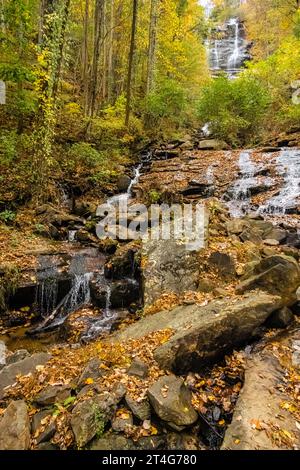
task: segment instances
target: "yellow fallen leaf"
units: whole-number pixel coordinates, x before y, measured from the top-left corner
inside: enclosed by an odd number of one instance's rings
[[[218,424],[218,425],[223,426],[225,425],[225,420],[223,419],[219,421]]]
[[[151,426],[150,433],[151,431],[151,435],[157,435],[158,433],[158,431],[156,427],[155,426]]]
[[[240,444],[240,440],[238,439],[237,439],[233,442],[237,445]]]
[[[88,378],[85,380],[85,384],[88,385],[93,384],[94,383],[94,379],[92,378]]]

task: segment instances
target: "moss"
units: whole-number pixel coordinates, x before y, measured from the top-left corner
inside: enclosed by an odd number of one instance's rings
[[[7,309],[7,302],[10,295],[14,294],[19,283],[20,277],[20,270],[15,266],[14,265],[10,266],[0,267],[0,311],[3,311]]]

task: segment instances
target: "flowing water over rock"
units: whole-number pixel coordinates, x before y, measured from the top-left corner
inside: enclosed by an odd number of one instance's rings
[[[300,149],[282,149],[278,157],[276,162],[278,173],[283,179],[283,183],[278,194],[266,202],[259,210],[260,214],[265,214],[279,216],[286,214],[294,214],[299,211],[300,201]]]

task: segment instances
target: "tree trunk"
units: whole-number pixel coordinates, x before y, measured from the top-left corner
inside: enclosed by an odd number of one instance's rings
[[[149,33],[149,39],[148,58],[147,77],[146,92],[147,96],[153,88],[154,83],[155,65],[156,40],[157,30],[157,7],[158,3],[157,0],[151,0],[150,22]]]
[[[111,103],[112,102],[113,88],[113,58],[114,36],[114,0],[111,0],[110,5],[110,9],[109,32],[109,45],[108,49],[107,72],[107,84],[108,98],[108,102]]]
[[[131,38],[129,55],[128,62],[128,67],[127,88],[126,92],[127,98],[126,107],[125,126],[128,127],[129,123],[131,108],[131,99],[132,89],[131,91],[133,66],[135,53],[135,42],[137,25],[138,5],[138,0],[133,0],[132,24],[131,31]]]
[[[84,15],[83,32],[82,55],[82,80],[84,96],[84,100],[85,114],[87,111],[87,107],[88,107],[87,103],[88,99],[88,47],[88,37],[89,15],[89,0],[85,0],[85,10]]]
[[[53,98],[55,99],[57,94],[58,86],[61,74],[62,65],[63,59],[63,52],[65,41],[65,36],[67,23],[68,21],[70,5],[70,0],[66,0],[63,8],[62,15],[63,15],[62,20],[60,35],[59,42],[59,54],[57,60],[57,66],[56,75],[53,87]]]
[[[98,78],[99,66],[101,38],[102,28],[102,24],[104,16],[104,10],[105,0],[95,0],[94,26],[94,35],[93,58],[91,67],[90,82],[89,99],[88,110],[87,115],[91,118],[93,118],[95,109],[96,98],[97,94],[99,81]]]

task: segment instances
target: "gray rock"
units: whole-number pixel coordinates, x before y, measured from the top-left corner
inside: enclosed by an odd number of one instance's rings
[[[228,144],[226,142],[214,139],[210,139],[206,140],[203,140],[199,142],[198,147],[199,150],[225,150],[229,148]]]
[[[34,435],[41,426],[42,424],[42,420],[49,416],[51,412],[48,410],[43,410],[33,415],[31,425],[31,431],[33,435]]]
[[[125,431],[127,427],[131,427],[133,424],[133,420],[132,413],[126,411],[126,415],[127,413],[128,417],[117,416],[117,415],[113,418],[111,423],[112,425],[112,429],[116,432],[123,432]]]
[[[125,437],[113,434],[108,434],[94,441],[91,445],[90,450],[104,451],[119,450],[133,450],[133,444],[131,440],[130,439],[126,439]]]
[[[176,451],[177,450],[199,450],[199,440],[196,436],[185,433],[178,433],[172,432],[174,433],[169,433],[167,436],[167,449]]]
[[[62,402],[67,399],[70,395],[70,391],[71,391],[70,387],[61,385],[52,386],[50,385],[45,389],[40,392],[34,399],[34,402],[40,406],[48,406],[52,405],[56,403]]]
[[[18,350],[11,354],[7,357],[7,365],[13,364],[22,360],[29,356],[30,356],[30,354],[27,350],[23,349],[19,350]]]
[[[295,259],[284,255],[274,255],[261,260],[261,262],[257,263],[252,272],[250,277],[242,281],[237,287],[237,293],[241,293],[258,288],[275,295],[280,295],[282,299],[282,306],[291,305],[296,301],[296,291],[300,283],[300,269],[298,264]]]
[[[256,328],[262,325],[271,314],[282,306],[282,301],[280,297],[264,293],[251,293],[239,299],[224,299],[211,302],[206,306],[193,305],[176,307],[170,311],[160,312],[142,319],[115,336],[117,341],[141,338],[155,331],[170,329],[174,331],[174,335],[170,339],[155,350],[154,357],[163,369],[172,369],[180,373],[200,369],[204,364],[217,358],[235,346],[251,338]]]
[[[285,328],[291,324],[293,322],[294,318],[293,312],[287,307],[284,307],[274,312],[268,319],[265,325],[271,328]]]
[[[142,378],[146,378],[148,375],[149,369],[147,365],[143,361],[138,358],[135,358],[132,362],[128,370],[128,374]]]
[[[264,244],[270,246],[277,246],[279,245],[279,241],[278,241],[274,239],[268,239],[270,238],[264,240]]]
[[[47,425],[45,429],[37,438],[37,444],[40,444],[48,441],[52,439],[52,438],[56,432],[56,426],[54,422],[53,422],[48,425]]]
[[[92,358],[88,363],[83,370],[81,375],[78,380],[77,385],[77,389],[80,390],[86,385],[86,380],[89,378],[93,378],[91,379],[96,380],[99,378],[103,375],[103,373],[100,367],[102,363],[98,358]]]
[[[118,190],[122,192],[127,190],[131,182],[131,178],[129,176],[125,175],[120,175],[118,178],[117,182]]]
[[[213,252],[210,256],[208,260],[209,265],[215,267],[222,276],[234,276],[235,274],[235,265],[234,261],[231,256],[225,253],[217,252]]]
[[[26,404],[23,400],[11,402],[5,411],[0,421],[0,450],[25,450],[29,449],[30,443],[30,422]]]
[[[287,235],[287,231],[282,229],[274,228],[272,228],[271,231],[267,232],[266,237],[268,239],[270,239],[278,241],[278,243],[281,243],[286,239]]]
[[[78,447],[81,448],[87,444],[98,434],[102,434],[105,426],[108,421],[112,419],[115,414],[118,404],[125,394],[122,386],[122,389],[116,389],[110,393],[105,392],[94,397],[78,403],[72,411],[71,422],[71,426],[74,433],[76,442]]]
[[[6,391],[5,389],[15,383],[17,375],[26,375],[35,371],[37,365],[44,365],[51,357],[51,355],[46,353],[36,353],[31,356],[24,359],[20,361],[6,366],[1,370],[0,375],[0,400],[4,397]]]
[[[149,388],[148,395],[150,402],[155,412],[159,418],[168,423],[170,427],[180,428],[194,424],[198,420],[198,415],[192,406],[191,399],[192,398],[191,393],[185,385],[182,379],[174,376],[163,376]]]
[[[41,451],[55,451],[60,449],[55,445],[49,442],[43,442],[36,446],[34,450]]]
[[[249,227],[249,223],[244,219],[240,219],[236,218],[237,219],[228,220],[230,221],[226,222],[226,228],[229,235],[239,235],[243,232],[245,228]]]
[[[7,349],[5,343],[2,341],[0,341],[0,371],[6,364],[7,358],[6,360],[7,353]]]
[[[148,399],[145,399],[140,402],[139,402],[134,399],[128,394],[126,394],[125,400],[127,405],[130,409],[135,417],[142,421],[149,420],[151,415],[151,410],[150,405]]]

